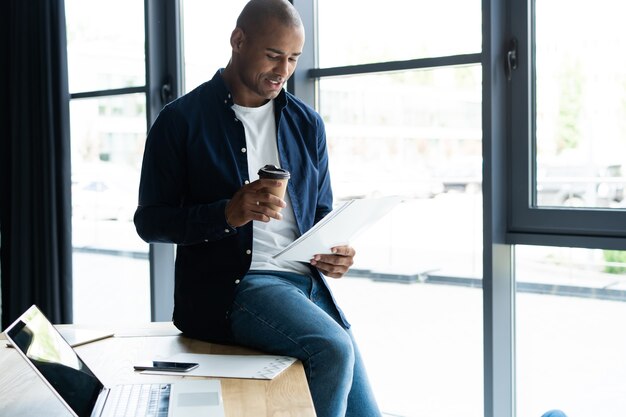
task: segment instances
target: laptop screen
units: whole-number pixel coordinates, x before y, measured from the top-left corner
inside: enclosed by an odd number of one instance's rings
[[[74,412],[81,417],[90,416],[103,385],[37,307],[33,306],[14,323],[5,332],[15,347],[21,351],[40,374]]]

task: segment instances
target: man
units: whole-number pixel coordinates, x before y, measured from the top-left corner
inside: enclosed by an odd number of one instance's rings
[[[318,114],[282,88],[294,71],[304,43],[304,29],[296,9],[287,0],[251,0],[244,8],[231,35],[232,56],[226,68],[217,72],[213,79],[166,106],[161,112],[151,129],[146,143],[135,223],[140,237],[149,242],[177,243],[174,322],[187,336],[212,341],[241,344],[272,353],[296,357],[303,362],[318,417],[380,417],[357,347],[343,314],[336,304],[322,275],[340,279],[352,265],[355,252],[349,245],[332,248],[334,253],[315,255],[309,264],[274,260],[272,256],[307,230],[332,210],[332,201],[324,125]],[[257,178],[258,168],[272,163],[292,173],[284,200],[267,192],[267,188],[277,185],[275,180]]]

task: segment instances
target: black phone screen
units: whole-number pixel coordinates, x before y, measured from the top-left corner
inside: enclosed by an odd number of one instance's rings
[[[198,367],[200,365],[197,363],[183,362],[161,361],[153,361],[151,365],[135,365],[134,368],[136,370],[155,370],[175,372],[185,372],[189,371]]]

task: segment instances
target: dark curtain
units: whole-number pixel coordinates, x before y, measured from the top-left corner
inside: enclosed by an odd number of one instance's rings
[[[71,186],[69,124],[69,105],[64,0],[6,0],[0,4],[1,47],[0,52],[0,164],[0,202],[2,329],[7,326],[32,304],[37,304],[53,323],[68,323],[72,322]]]

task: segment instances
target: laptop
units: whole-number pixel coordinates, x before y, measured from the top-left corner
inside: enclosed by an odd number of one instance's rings
[[[107,389],[39,309],[34,305],[4,331],[8,340],[75,417],[101,417],[134,416],[169,417],[224,417],[224,413],[220,380],[187,380],[170,383],[139,384],[119,385]]]

